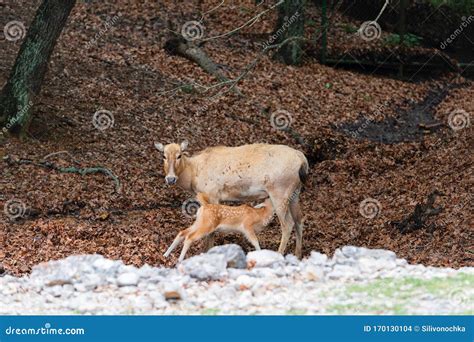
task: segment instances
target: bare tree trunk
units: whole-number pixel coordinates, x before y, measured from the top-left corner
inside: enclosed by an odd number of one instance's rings
[[[400,37],[399,41],[400,47],[404,48],[403,47],[407,30],[407,23],[406,10],[409,4],[408,5],[408,0],[400,0],[399,5],[399,37]],[[399,72],[399,76],[403,78],[404,72],[404,67],[403,62],[400,63]]]
[[[31,118],[31,110],[33,97],[39,94],[51,54],[71,11],[75,4],[76,0],[44,0],[38,9],[34,19],[18,54],[9,78],[0,95],[0,125],[3,126],[3,133],[7,130],[16,135],[23,135],[27,128]]]
[[[293,37],[304,37],[304,12],[305,0],[284,0],[282,4],[278,8],[278,18],[275,30],[272,36],[277,37],[276,43],[281,43],[287,39]],[[294,40],[287,43],[276,52],[274,56],[277,60],[289,65],[297,65],[301,64],[303,53],[301,40]]]

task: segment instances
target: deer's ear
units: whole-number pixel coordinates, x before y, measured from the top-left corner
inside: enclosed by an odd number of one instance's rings
[[[188,145],[188,141],[186,140],[184,140],[180,145],[181,151],[183,151],[187,149]]]
[[[156,149],[160,151],[160,152],[164,152],[164,145],[160,143],[155,143],[154,145]]]

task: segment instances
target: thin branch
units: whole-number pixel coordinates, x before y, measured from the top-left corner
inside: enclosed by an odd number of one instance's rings
[[[284,2],[284,0],[279,0],[276,4],[261,12],[255,16],[253,17],[242,25],[226,33],[225,33],[207,38],[202,39],[199,41],[208,41],[214,39],[222,38],[230,35],[242,29],[247,26],[251,27],[254,24],[265,14],[270,11]]]
[[[200,17],[199,22],[202,22],[204,18],[207,14],[209,14],[213,12],[222,6],[225,2],[225,0],[222,0],[221,3],[216,6],[208,11],[205,12],[201,14],[201,19]]]

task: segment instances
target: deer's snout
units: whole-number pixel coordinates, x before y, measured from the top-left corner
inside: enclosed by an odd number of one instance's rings
[[[177,177],[173,176],[167,176],[165,177],[165,181],[168,185],[172,185],[176,184],[177,180]]]

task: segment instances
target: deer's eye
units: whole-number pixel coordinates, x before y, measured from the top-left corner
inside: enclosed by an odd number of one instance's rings
[[[167,160],[167,157],[165,156],[162,158],[165,160]]]
[[[177,155],[177,157],[175,157],[179,160],[181,157],[181,155]]]

